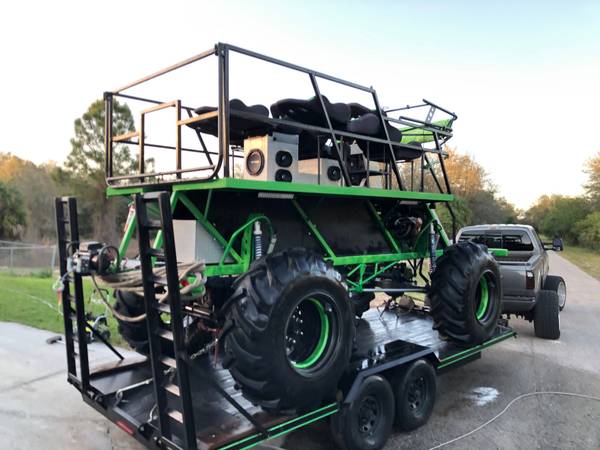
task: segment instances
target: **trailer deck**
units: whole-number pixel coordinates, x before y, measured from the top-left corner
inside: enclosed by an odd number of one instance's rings
[[[199,449],[236,449],[249,448],[260,442],[294,430],[336,413],[339,407],[338,403],[334,402],[300,416],[286,415],[271,415],[253,405],[241,395],[228,371],[221,367],[217,357],[212,353],[196,360],[191,371],[191,383],[196,435]],[[351,401],[353,387],[359,385],[362,379],[374,373],[379,373],[420,358],[428,358],[439,372],[479,358],[483,349],[515,335],[510,328],[499,325],[491,339],[481,345],[470,348],[462,348],[451,342],[442,340],[432,326],[431,318],[425,312],[397,310],[381,312],[372,308],[361,318],[357,331],[358,348],[353,357],[349,371],[340,384],[349,386],[345,401]],[[123,429],[151,448],[161,448],[160,443],[155,440],[156,418],[151,416],[155,403],[152,382],[124,392],[121,398],[118,390],[153,379],[149,361],[144,359],[129,365],[125,362],[98,372],[92,371],[90,381],[92,387],[103,395],[100,401],[84,396],[88,402]],[[260,431],[214,388],[213,382],[217,383],[224,391],[234,399],[263,427]]]

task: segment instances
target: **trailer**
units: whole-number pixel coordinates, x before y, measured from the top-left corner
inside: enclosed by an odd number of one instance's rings
[[[515,335],[500,319],[502,290],[499,268],[492,255],[503,252],[471,242],[453,242],[436,211],[446,207],[454,236],[453,198],[443,159],[456,114],[429,101],[400,108],[382,109],[375,89],[221,42],[208,50],[104,95],[104,134],[107,195],[132,198],[121,243],[80,242],[76,199],[56,198],[56,217],[69,382],[81,392],[85,401],[147,447],[166,449],[244,449],[331,416],[333,437],[341,449],[382,449],[394,426],[408,431],[426,423],[434,406],[437,374],[478,358],[483,349]],[[217,104],[210,104],[210,96],[201,96],[205,106],[193,107],[197,94],[172,100],[142,97],[137,90],[153,80],[197,62],[207,68],[212,57],[217,67]],[[120,335],[139,356],[126,358],[87,319],[83,290],[83,278],[88,278],[117,321]],[[270,66],[272,80],[285,89],[285,99],[268,81],[261,95],[253,77],[245,100],[229,97],[230,57]],[[86,337],[90,332],[116,355],[114,364],[90,367]],[[163,123],[173,146],[158,139],[148,115],[171,118],[155,112],[173,110],[175,118]],[[275,69],[283,69],[303,78],[311,96],[302,88],[299,99]],[[419,308],[401,301],[408,292],[427,297]],[[381,310],[369,309],[376,294],[387,297]],[[244,78],[255,73],[244,64],[232,64]],[[129,106],[122,102],[136,103],[139,121],[134,123]],[[139,253],[128,251],[136,229]],[[150,150],[162,152],[157,160],[150,157]],[[128,121],[118,119],[128,110]]]
[[[68,271],[69,252],[73,252],[79,241],[75,198],[60,198],[56,202],[61,274],[64,282],[62,294],[69,382],[81,392],[83,400],[118,427],[148,448],[157,449],[247,449],[329,417],[335,444],[346,449],[382,448],[394,428],[408,431],[424,424],[432,412],[436,394],[437,376],[480,358],[483,350],[516,335],[506,322],[499,323],[490,339],[481,344],[466,348],[441,337],[434,329],[429,312],[424,308],[406,309],[387,302],[383,307],[367,310],[357,324],[356,344],[350,364],[339,383],[336,398],[301,414],[270,414],[246,399],[228,370],[223,369],[218,351],[212,349],[190,357],[177,350],[174,358],[162,357],[168,371],[160,371],[161,362],[153,359],[153,355],[125,358],[100,334],[94,335],[114,352],[115,362],[93,367],[89,365],[87,332],[97,333],[86,317],[81,274]],[[140,252],[145,267],[149,268],[152,256],[160,253],[152,249],[141,231]],[[172,238],[170,209],[163,207],[161,227],[167,244]],[[165,206],[170,201],[167,193],[153,193],[138,197],[138,209],[143,210],[144,200],[153,199]],[[173,247],[165,245],[167,265],[175,268]],[[182,335],[181,322],[172,321],[173,334]],[[177,297],[173,295],[169,308],[177,310]],[[149,312],[157,307],[149,302]]]

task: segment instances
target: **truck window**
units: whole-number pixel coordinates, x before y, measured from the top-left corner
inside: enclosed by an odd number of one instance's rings
[[[532,242],[527,232],[523,231],[511,231],[503,233],[503,248],[509,251],[533,251],[534,247]]]
[[[485,245],[489,248],[502,248],[502,238],[500,234],[490,234],[483,232],[463,232],[460,237],[458,241],[471,241]]]

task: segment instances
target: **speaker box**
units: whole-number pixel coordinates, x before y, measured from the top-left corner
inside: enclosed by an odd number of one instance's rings
[[[265,181],[271,181],[298,182],[298,135],[293,135],[281,133],[274,133],[271,135],[267,135],[248,138],[244,140],[244,157],[243,178]]]
[[[339,164],[336,160],[320,158],[322,159],[313,158],[315,159],[300,160],[298,163],[298,172],[299,182],[303,183],[336,186],[342,186],[342,176]]]

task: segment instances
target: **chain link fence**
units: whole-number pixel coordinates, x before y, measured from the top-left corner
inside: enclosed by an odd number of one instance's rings
[[[42,273],[51,275],[54,270],[58,268],[58,253],[56,245],[44,245],[11,241],[4,241],[0,240],[0,271],[5,271],[13,273]]]

